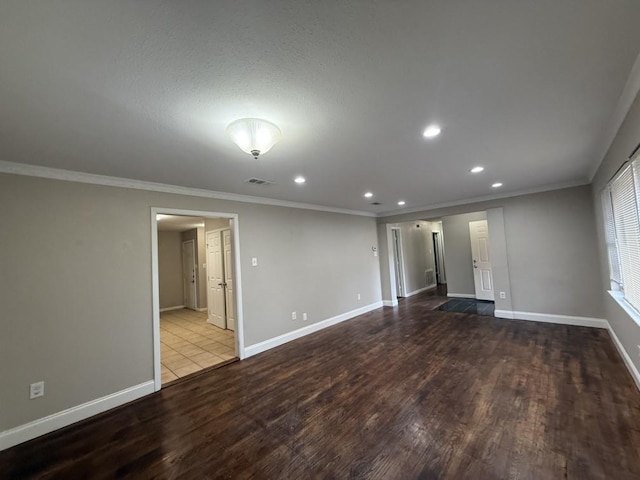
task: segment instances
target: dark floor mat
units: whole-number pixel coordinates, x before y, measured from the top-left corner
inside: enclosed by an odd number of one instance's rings
[[[443,311],[448,311],[466,313],[472,313],[480,315],[494,316],[495,306],[494,301],[487,301],[472,299],[463,299],[457,298],[448,301],[439,307],[438,310]]]

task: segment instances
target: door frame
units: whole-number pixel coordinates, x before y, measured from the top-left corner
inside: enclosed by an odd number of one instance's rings
[[[158,256],[158,232],[156,215],[160,214],[171,215],[183,215],[207,218],[223,218],[231,220],[229,228],[232,230],[234,251],[236,319],[235,344],[236,354],[241,360],[245,358],[243,310],[242,295],[240,238],[238,214],[218,212],[156,207],[151,207],[150,211],[151,223],[151,253],[152,303],[153,354],[154,391],[158,391],[162,388],[161,378],[160,331],[159,279]]]
[[[198,310],[198,272],[196,258],[196,254],[195,241],[193,239],[182,241],[182,264],[184,268],[184,245],[188,243],[192,243],[192,257],[191,259],[193,267],[194,275],[194,280],[193,285],[194,293],[193,297],[194,301],[194,306],[193,310],[196,311]],[[183,273],[183,288],[184,290],[185,281],[184,270]],[[190,308],[186,305],[185,301],[185,308]],[[187,292],[183,292],[183,296]]]

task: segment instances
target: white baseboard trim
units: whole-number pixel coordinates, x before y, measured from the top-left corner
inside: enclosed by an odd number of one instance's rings
[[[159,312],[162,312],[174,310],[184,309],[186,307],[183,305],[179,305],[175,306],[163,308],[160,308]]]
[[[93,416],[108,410],[132,401],[154,392],[154,380],[140,384],[59,412],[11,429],[0,432],[0,451],[4,450],[19,444]]]
[[[503,318],[541,322],[597,328],[608,329],[609,324],[607,320],[598,318],[549,314],[516,311],[500,310],[495,310],[494,315],[499,318]]]
[[[620,341],[610,324],[608,324],[608,330],[611,337],[615,346],[622,358],[639,391],[640,389],[640,373],[636,367],[633,363],[628,353]]]
[[[471,294],[451,293],[447,293],[448,298],[449,297],[458,298],[469,298],[474,299],[476,298],[475,294]]]
[[[207,311],[208,309],[208,307],[203,307],[201,308],[196,308],[196,311],[201,312]]]
[[[396,299],[394,300],[383,300],[382,304],[384,305],[382,306],[393,307],[394,307],[398,305],[398,300]]]
[[[315,332],[350,319],[381,307],[382,307],[384,302],[380,301],[336,316],[301,328],[244,348],[245,359],[255,355]]]
[[[433,289],[437,287],[437,284],[433,284],[419,289],[412,292],[406,294],[405,297],[409,297],[423,292],[429,290]]]

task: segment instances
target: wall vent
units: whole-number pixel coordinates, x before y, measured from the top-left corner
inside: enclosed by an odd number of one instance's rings
[[[431,286],[436,284],[435,274],[433,269],[428,269],[425,271],[426,279],[426,286]]]
[[[268,180],[267,180],[254,177],[245,181],[245,183],[247,183],[257,185],[273,185],[276,183],[275,182]]]

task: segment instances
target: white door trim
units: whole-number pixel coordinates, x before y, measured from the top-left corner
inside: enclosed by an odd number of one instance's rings
[[[180,215],[196,216],[206,218],[226,218],[231,220],[230,224],[233,234],[233,240],[236,289],[235,293],[236,309],[236,350],[240,359],[245,359],[242,291],[241,270],[240,234],[239,229],[238,214],[218,212],[190,210],[156,207],[151,207],[150,212],[151,219],[152,287],[153,360],[154,366],[154,391],[159,391],[161,387],[160,337],[159,277],[158,272],[158,245],[157,214]]]

